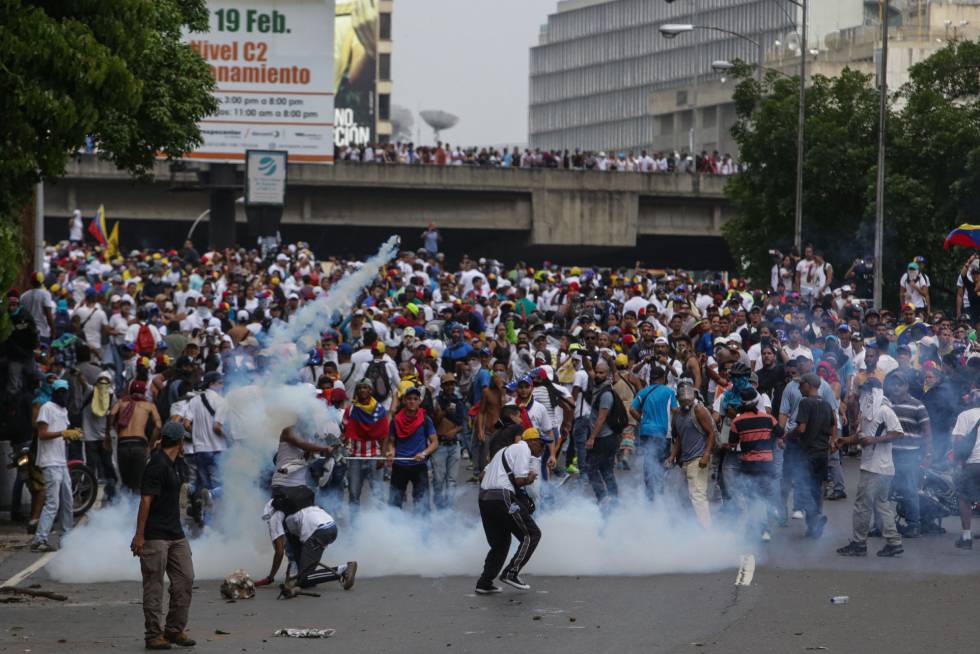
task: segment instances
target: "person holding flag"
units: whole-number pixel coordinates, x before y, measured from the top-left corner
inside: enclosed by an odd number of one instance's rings
[[[372,496],[376,499],[380,498],[380,490],[377,484],[379,471],[384,465],[383,458],[386,451],[389,432],[389,419],[387,411],[382,404],[373,397],[371,380],[365,378],[356,383],[353,401],[344,414],[344,439],[346,448],[349,452],[348,466],[349,497],[352,515],[360,503],[360,496],[365,480],[371,488]]]

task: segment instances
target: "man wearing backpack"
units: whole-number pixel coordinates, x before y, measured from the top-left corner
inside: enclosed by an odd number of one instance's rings
[[[220,393],[223,386],[222,376],[216,372],[207,372],[203,380],[204,390],[189,400],[183,416],[190,425],[193,443],[193,453],[186,456],[195,471],[195,481],[188,490],[188,494],[197,502],[207,504],[211,497],[220,494],[221,485],[218,477],[219,459],[221,453],[227,449],[227,439],[214,418],[225,402]]]
[[[621,435],[627,423],[625,407],[611,385],[609,364],[601,358],[595,365],[593,377],[594,387],[590,402],[591,410],[589,416],[589,434],[585,444],[587,452],[588,478],[599,503],[607,496],[618,498],[618,489],[614,473],[615,461]]]
[[[137,312],[137,322],[131,325],[128,329],[126,335],[126,342],[132,345],[137,356],[147,356],[151,357],[156,353],[157,345],[161,339],[159,332],[155,326],[148,322],[148,314],[145,308],[140,308]]]
[[[396,395],[395,391],[398,387],[400,379],[395,363],[385,352],[385,347],[382,341],[376,340],[371,348],[372,359],[368,362],[364,363],[361,371],[355,373],[356,377],[362,380],[367,380],[370,384],[372,396],[385,407],[388,411],[392,410]]]
[[[650,385],[641,390],[631,403],[630,413],[638,422],[638,450],[643,461],[643,472],[647,498],[652,501],[655,496],[662,493],[666,471],[664,464],[669,454],[669,442],[670,412],[679,406],[675,392],[666,385],[667,378],[666,371],[661,367],[653,365],[650,374]]]

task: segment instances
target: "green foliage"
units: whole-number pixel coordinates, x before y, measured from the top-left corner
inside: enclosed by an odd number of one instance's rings
[[[217,110],[211,94],[214,84],[207,64],[180,40],[182,30],[207,30],[206,0],[0,0],[0,122],[3,132],[3,156],[0,165],[0,287],[10,287],[21,261],[6,255],[18,251],[19,217],[39,179],[55,180],[63,173],[67,163],[89,135],[105,157],[137,175],[146,174],[158,152],[174,158],[201,143],[196,121]]]
[[[942,251],[944,234],[962,222],[977,222],[980,209],[980,43],[956,41],[910,69],[910,81],[890,98],[887,132],[884,266],[886,301],[897,297],[897,281],[906,263],[919,254],[926,256],[935,295],[951,297],[956,273],[966,253]],[[854,258],[872,255],[879,97],[871,77],[846,68],[837,78],[814,76],[806,94],[803,241],[815,243],[842,275]],[[736,210],[736,217],[725,226],[725,235],[737,259],[746,260],[750,277],[762,283],[768,280],[771,246],[786,250],[792,245],[794,215],[798,81],[771,73],[760,84],[751,78],[751,68],[735,71],[742,80],[735,92],[737,120],[733,133],[749,171],[731,178],[726,189]]]

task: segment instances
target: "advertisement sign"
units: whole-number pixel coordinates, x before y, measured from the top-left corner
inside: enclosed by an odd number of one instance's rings
[[[287,151],[248,150],[246,154],[245,201],[246,206],[264,205],[271,206],[282,206],[285,200]]]
[[[288,150],[290,162],[329,163],[333,160],[333,119],[334,115],[333,44],[334,0],[209,0],[210,26],[208,33],[188,33],[184,39],[209,63],[217,84],[215,96],[219,104],[218,112],[199,123],[204,143],[184,158],[214,161],[242,162],[248,149]]]
[[[363,145],[374,141],[376,77],[377,56],[378,10],[376,0],[336,0],[336,10],[333,64],[335,87],[334,143],[338,146]]]

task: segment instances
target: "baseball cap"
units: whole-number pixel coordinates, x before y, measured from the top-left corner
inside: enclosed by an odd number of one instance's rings
[[[522,440],[527,441],[532,440],[536,440],[541,438],[540,431],[536,428],[532,427],[525,430],[522,434]]]
[[[421,397],[421,390],[416,386],[411,386],[404,391],[404,396],[415,395]]]
[[[810,386],[816,388],[820,388],[821,382],[819,376],[814,373],[807,373],[800,378],[800,383],[805,383]]]
[[[69,382],[63,379],[58,379],[53,382],[51,386],[52,390],[69,390]]]
[[[165,424],[161,431],[161,439],[164,445],[173,445],[183,440],[191,440],[190,434],[183,426],[180,422],[171,421]]]

